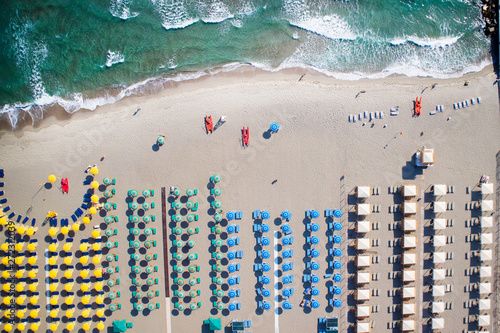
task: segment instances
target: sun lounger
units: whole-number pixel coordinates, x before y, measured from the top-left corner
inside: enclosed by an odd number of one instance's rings
[[[361,113],[359,113],[358,118],[358,120],[362,120],[363,118],[363,114]]]
[[[364,113],[364,118],[367,119],[368,117],[368,113],[369,112],[365,111],[364,111],[363,115]]]
[[[374,118],[374,112],[370,112],[369,115],[370,116],[369,120],[372,121]]]
[[[352,115],[349,115],[348,120],[350,122],[352,122]]]
[[[480,97],[477,97],[477,100],[478,104],[481,104],[482,101]]]
[[[357,120],[356,116],[353,116],[353,122],[356,123],[357,121]]]
[[[242,211],[236,211],[235,214],[235,219],[242,219],[243,213],[242,215]]]
[[[331,209],[325,209],[325,217],[332,217],[333,215],[333,210]]]
[[[254,219],[258,219],[260,218],[260,214],[261,214],[260,210],[255,210],[254,212],[253,210],[252,217]]]
[[[239,250],[237,251],[236,252],[236,258],[241,259],[242,259],[244,254],[243,250]]]
[[[384,113],[385,112],[381,111],[379,113],[379,118],[382,119],[384,118]]]
[[[378,112],[375,112],[374,115],[375,115],[375,119],[378,119],[379,117]]]

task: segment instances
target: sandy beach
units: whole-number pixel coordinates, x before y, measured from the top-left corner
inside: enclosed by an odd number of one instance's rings
[[[381,206],[381,212],[367,219],[380,222],[380,231],[372,231],[368,237],[380,239],[380,265],[369,268],[379,272],[379,279],[370,285],[381,290],[380,298],[368,301],[370,306],[380,304],[380,314],[372,314],[373,332],[393,331],[388,324],[396,317],[386,311],[393,301],[386,291],[397,287],[387,273],[396,268],[386,258],[398,253],[388,246],[388,237],[399,235],[388,231],[388,224],[402,220],[400,214],[389,213],[388,207],[401,202],[386,189],[408,183],[417,183],[422,201],[419,227],[424,228],[432,218],[428,213],[427,193],[431,184],[455,185],[452,200],[457,208],[446,216],[455,220],[455,228],[446,231],[456,239],[451,246],[455,256],[449,267],[468,264],[462,260],[469,248],[461,248],[470,231],[463,222],[477,216],[464,209],[465,203],[473,201],[466,188],[474,188],[482,175],[489,175],[497,190],[497,154],[500,148],[498,88],[492,66],[457,79],[416,78],[393,76],[383,79],[339,81],[317,73],[293,69],[272,73],[245,66],[235,71],[176,84],[154,95],[129,97],[91,112],[79,112],[68,117],[49,116],[34,128],[28,126],[20,131],[0,131],[0,165],[5,171],[5,196],[13,211],[23,215],[31,207],[30,217],[36,217],[39,229],[33,238],[38,238],[40,295],[46,292],[43,251],[48,245],[46,237],[49,225],[40,226],[48,211],[57,211],[59,218],[70,218],[90,186],[84,184],[86,166],[96,164],[100,170],[95,179],[101,183],[104,177],[116,178],[116,195],[107,201],[117,203],[117,210],[112,212],[121,221],[108,226],[119,230],[112,240],[120,242],[118,248],[109,251],[119,255],[120,271],[112,276],[120,278],[121,285],[112,289],[121,292],[122,309],[106,316],[105,326],[110,326],[113,320],[127,319],[135,325],[126,332],[150,331],[166,325],[174,332],[209,332],[201,325],[207,317],[221,318],[224,327],[234,319],[253,321],[247,332],[316,332],[318,317],[339,316],[342,331],[355,332],[355,309],[352,262],[353,229],[356,219],[352,194],[357,185],[380,187],[380,195],[370,198],[370,202]],[[163,245],[173,252],[171,241],[164,245],[162,236],[161,187],[198,188],[199,220],[190,224],[199,228],[200,233],[189,237],[197,243],[191,251],[199,254],[200,272],[190,275],[201,278],[199,302],[203,305],[195,311],[180,312],[174,309],[173,301],[165,302],[165,273],[170,277],[171,295],[176,288],[171,281],[178,275],[171,270],[176,261],[169,257],[170,271],[164,272]],[[252,213],[256,209],[269,211],[270,239],[277,231],[277,244],[281,241],[281,212],[286,209],[293,214],[290,224],[294,231],[293,284],[295,294],[289,299],[292,310],[275,309],[274,298],[282,292],[271,287],[271,311],[257,310],[257,278],[253,271],[257,249]],[[213,238],[209,228],[214,225],[210,203],[210,175],[221,174],[221,200],[224,211],[243,211],[243,218],[228,224],[239,224],[241,242],[235,249],[244,251],[240,273],[241,311],[219,311],[213,308],[211,258],[210,245]],[[153,189],[156,220],[145,227],[155,227],[158,232],[147,238],[159,244],[149,252],[157,253],[159,271],[150,274],[160,282],[148,290],[158,290],[160,295],[152,301],[161,303],[159,309],[146,314],[133,310],[131,254],[127,206],[129,201],[127,190]],[[341,308],[329,308],[326,294],[332,280],[322,277],[327,271],[328,235],[324,209],[342,209],[345,220],[342,261],[345,267]],[[304,309],[299,306],[304,288],[301,275],[307,271],[305,211],[317,209],[322,215],[317,219],[320,256],[318,309]],[[455,301],[454,308],[443,315],[450,333],[473,328],[461,319],[469,315],[462,305],[465,295],[449,295],[448,302]],[[421,172],[414,167],[411,156],[424,146],[435,149],[435,165]],[[74,236],[75,242],[89,238],[94,225],[105,227],[103,215],[97,216]],[[211,114],[214,120],[226,115],[228,121],[210,135],[205,133],[204,116]],[[430,273],[423,263],[419,279],[422,307],[428,306],[426,283]],[[365,112],[384,111],[384,119],[349,121],[348,116]],[[458,267],[450,281],[460,294],[469,280]],[[419,260],[429,257],[429,235],[416,231],[423,253]],[[417,319],[417,332],[430,332],[427,322],[431,315],[424,310]],[[452,104],[479,97],[482,103],[455,111]],[[40,296],[41,332],[46,329],[46,298]],[[422,115],[413,117],[413,100],[422,95]],[[244,126],[250,128],[250,145],[243,148],[241,131]],[[60,178],[69,179],[69,194],[62,194],[59,188]],[[51,188],[41,187],[51,173],[58,179]],[[155,143],[159,135],[166,135],[166,143],[159,148]],[[282,127],[272,135],[268,127],[274,121]],[[399,115],[390,117],[390,108],[399,107]],[[444,105],[444,111],[431,115],[437,105]],[[102,198],[102,187],[95,192]],[[167,226],[174,226],[167,215]],[[78,319],[76,328],[81,328],[82,321]],[[168,229],[170,240],[175,238]]]

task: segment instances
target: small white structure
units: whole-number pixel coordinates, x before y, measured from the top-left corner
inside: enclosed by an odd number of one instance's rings
[[[432,223],[433,225],[433,229],[435,230],[439,230],[446,229],[446,219],[442,218],[435,218]]]
[[[357,301],[362,301],[369,300],[370,298],[370,289],[357,289],[356,292],[356,297]]]
[[[415,298],[415,287],[404,287],[403,290],[403,296],[402,294],[403,299]]]
[[[369,317],[370,315],[370,307],[366,305],[358,305],[357,308],[357,316],[358,318],[362,318]]]
[[[491,277],[492,275],[492,267],[490,266],[481,266],[479,272],[480,279],[481,278]]]
[[[370,197],[371,193],[370,192],[371,188],[368,186],[357,186],[356,191],[356,197],[359,198],[364,199]]]
[[[357,261],[357,268],[366,267],[370,266],[371,256],[369,255],[360,255],[356,257]]]
[[[404,253],[402,257],[403,257],[402,260],[403,265],[412,265],[416,264],[416,254],[414,253]]]
[[[443,285],[433,285],[432,288],[432,295],[433,297],[437,297],[444,296],[445,294],[445,286]]]
[[[357,284],[363,284],[370,283],[371,279],[371,274],[368,272],[358,272],[357,275]]]
[[[484,195],[493,194],[494,192],[494,188],[493,183],[485,183],[481,184],[481,193]]]
[[[403,228],[405,232],[408,231],[415,231],[417,228],[417,223],[415,219],[413,218],[405,218],[403,224]]]
[[[490,319],[490,315],[479,315],[478,318],[478,325],[481,326],[489,326],[491,321]]]
[[[370,214],[371,208],[370,204],[366,203],[362,203],[364,204],[357,204],[356,209],[357,215],[361,216],[365,216]]]
[[[447,186],[443,184],[437,184],[433,185],[433,195],[436,196],[442,196],[447,194]]]
[[[446,212],[447,208],[447,203],[444,201],[437,201],[433,203],[433,212],[436,213],[441,213]]]
[[[494,200],[482,200],[481,203],[481,211],[484,212],[488,212],[493,211],[493,206],[494,208],[493,201]]]
[[[493,220],[492,216],[485,216],[481,217],[481,227],[484,228],[489,228],[493,226]]]
[[[484,261],[488,261],[492,260],[492,250],[481,250],[480,253],[480,260],[484,262]]]
[[[444,263],[446,260],[446,253],[444,252],[434,252],[433,255],[433,263],[435,264]]]
[[[416,166],[421,167],[425,167],[432,166],[434,163],[434,149],[424,147],[421,151],[417,151],[415,154],[415,162]]]
[[[432,302],[432,312],[435,313],[440,313],[444,312],[445,308],[445,303],[443,301],[439,301],[437,302]]]
[[[491,233],[484,233],[482,234],[481,235],[481,244],[492,244],[493,242],[493,234]]]
[[[416,214],[417,210],[417,203],[415,202],[404,202],[403,209],[403,211],[405,215],[409,215]]]
[[[403,248],[415,248],[416,246],[416,237],[412,236],[405,236],[403,240]]]
[[[358,250],[366,250],[370,248],[370,238],[359,238],[355,240],[356,248]]]
[[[356,224],[356,231],[359,233],[366,233],[370,231],[371,231],[371,223],[368,221],[357,221]]]
[[[415,281],[416,274],[415,270],[403,270],[403,276],[402,274],[403,282],[410,282]]]
[[[370,323],[368,322],[357,322],[357,333],[369,333],[370,331]]]
[[[405,315],[410,315],[415,314],[415,303],[403,303],[402,310],[402,314]]]
[[[402,323],[402,331],[414,331],[415,329],[415,321],[413,320],[403,320]]]
[[[485,310],[489,310],[491,307],[491,300],[489,299],[480,299],[478,303],[478,307],[480,311]]]
[[[433,244],[434,248],[441,247],[446,245],[446,236],[442,235],[434,235],[433,238]]]
[[[491,283],[489,282],[484,282],[479,284],[479,293],[482,294],[490,294],[491,292]]]
[[[432,328],[433,330],[444,329],[444,318],[432,318]]]
[[[446,275],[446,270],[444,268],[438,269],[435,268],[431,271],[433,271],[433,280],[435,281],[440,280],[444,280]]]
[[[405,198],[409,198],[414,197],[417,195],[417,186],[414,184],[403,185],[403,195]]]

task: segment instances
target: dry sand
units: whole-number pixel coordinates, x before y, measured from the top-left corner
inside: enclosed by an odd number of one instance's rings
[[[87,165],[96,163],[100,170],[98,181],[107,176],[117,178],[116,195],[111,201],[118,204],[117,214],[123,222],[112,226],[118,228],[119,253],[121,302],[124,307],[106,320],[128,319],[134,322],[132,333],[164,326],[166,321],[162,246],[157,247],[159,271],[152,276],[158,277],[161,308],[145,316],[132,311],[132,295],[126,210],[126,190],[156,189],[156,229],[161,230],[160,187],[174,185],[182,189],[198,188],[200,234],[194,236],[201,269],[199,273],[202,308],[192,313],[170,312],[172,332],[200,332],[203,320],[210,316],[222,318],[223,326],[235,319],[252,319],[252,332],[272,332],[278,324],[281,332],[313,332],[319,316],[339,316],[344,324],[346,317],[349,291],[340,296],[344,305],[339,309],[330,309],[326,298],[328,279],[322,279],[318,285],[320,308],[309,311],[299,307],[303,287],[300,281],[305,267],[304,211],[310,209],[343,208],[345,197],[357,185],[380,186],[383,195],[373,199],[381,204],[383,213],[377,217],[384,229],[398,217],[387,214],[388,206],[395,202],[386,187],[415,181],[411,155],[424,145],[436,149],[436,164],[417,177],[420,187],[440,183],[455,185],[460,197],[456,205],[469,200],[465,195],[465,186],[474,186],[482,174],[488,174],[495,181],[496,155],[499,149],[499,99],[492,66],[460,79],[439,80],[428,78],[391,77],[379,80],[339,81],[311,72],[299,83],[300,72],[292,70],[275,73],[266,73],[250,68],[176,85],[155,95],[129,98],[92,112],[79,112],[67,120],[45,119],[39,127],[18,132],[1,132],[0,164],[5,171],[5,191],[11,207],[23,216],[29,206],[33,206],[31,216],[37,217],[39,227],[47,211],[57,211],[60,217],[68,217],[81,203],[83,194],[89,186],[82,186]],[[280,222],[275,220],[285,208],[293,213],[291,224],[294,230],[294,256],[295,294],[290,300],[294,308],[275,317],[273,309],[262,314],[256,310],[256,277],[253,273],[256,244],[250,213],[256,208],[271,212],[271,232],[278,231]],[[210,228],[213,224],[209,211],[209,177],[217,172],[223,177],[221,202],[225,211],[243,210],[239,249],[244,250],[241,273],[241,310],[231,313],[215,311],[211,305]],[[69,178],[70,194],[63,196],[56,185],[51,189],[38,189],[50,173]],[[320,216],[320,268],[318,275],[323,276],[326,270],[327,238],[325,218]],[[389,331],[386,307],[393,304],[386,292],[380,300],[382,317],[372,316],[376,323],[376,332]],[[215,120],[224,115],[229,120],[212,135],[205,135],[203,118],[206,114],[211,114]],[[385,111],[385,118],[372,121],[348,123],[348,114],[356,115],[364,111]],[[393,282],[387,278],[387,259],[381,257],[379,288],[389,290]],[[480,96],[482,104],[455,111],[451,104]],[[422,116],[412,117],[413,100],[422,93],[423,100]],[[102,223],[102,217],[97,217],[74,239],[89,238],[91,226]],[[250,146],[244,149],[241,144],[241,129],[248,126],[250,130]],[[39,251],[48,245],[44,240],[48,225],[38,231]],[[271,122],[279,123],[281,131],[270,136],[267,131]],[[166,144],[158,149],[153,146],[159,134],[166,135]],[[399,117],[390,117],[388,109],[399,105]],[[387,234],[375,235],[387,251]],[[428,115],[439,104],[444,105],[444,113]],[[460,318],[450,330],[465,328]],[[39,274],[43,294],[45,273],[42,268]],[[456,215],[461,225],[471,215]],[[161,231],[153,238],[162,244]],[[455,323],[451,315],[446,320],[447,326]],[[354,258],[343,256],[343,264]],[[355,98],[360,89],[367,91]],[[142,110],[132,116],[139,106]],[[41,313],[42,323],[47,315]],[[177,274],[168,272],[171,279]]]

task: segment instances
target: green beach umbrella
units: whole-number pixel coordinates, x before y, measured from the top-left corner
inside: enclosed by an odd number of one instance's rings
[[[145,307],[141,304],[136,303],[135,302],[134,307],[137,311],[142,311],[144,308]]]
[[[139,287],[140,286],[142,285],[142,280],[138,279],[135,279],[133,283],[134,283],[134,285]]]
[[[223,266],[218,264],[216,265],[214,265],[214,270],[217,272],[222,272],[223,270]]]
[[[189,279],[189,285],[192,286],[196,285],[197,283],[197,279],[193,277],[194,278]]]
[[[182,216],[179,214],[175,214],[177,215],[173,215],[173,220],[176,222],[181,222],[182,220]]]
[[[196,271],[196,267],[195,265],[191,265],[188,267],[188,271],[191,273],[197,272]]]
[[[132,228],[130,229],[129,229],[131,234],[136,235],[134,236],[138,236],[140,234],[140,230],[137,228]]]
[[[221,277],[217,277],[219,278],[216,278],[215,283],[218,285],[222,285],[224,281]]]
[[[138,291],[136,292],[135,293],[135,298],[140,299],[144,298],[143,297],[143,296],[142,292]]]
[[[139,216],[135,215],[134,214],[131,218],[133,223],[138,223],[139,221]]]
[[[220,201],[216,201],[214,205],[215,205],[216,208],[220,208],[221,206],[221,202]]]
[[[222,232],[222,228],[218,226],[214,229],[216,234],[221,234]]]
[[[151,228],[148,228],[144,229],[144,234],[149,236],[150,235],[152,234],[152,230]]]
[[[109,224],[109,223],[113,222],[113,218],[110,216],[105,216],[104,221]]]
[[[222,219],[222,215],[220,214],[216,214],[215,213],[214,218],[216,222],[220,222]]]
[[[177,290],[176,296],[179,298],[184,298],[185,294],[184,295],[184,291],[183,291],[179,289],[180,290]]]
[[[146,284],[149,286],[155,285],[154,284],[154,280],[150,278],[146,280]]]
[[[190,227],[188,228],[187,229],[187,233],[190,235],[194,234],[196,232],[195,228]]]
[[[194,218],[193,214],[188,214],[187,217],[187,221],[189,222],[193,222]]]
[[[145,269],[146,273],[150,274],[154,271],[153,267],[149,266],[148,265]]]
[[[113,279],[109,279],[107,282],[107,284],[109,287],[113,287],[115,285],[115,281]]]
[[[108,254],[106,257],[106,259],[108,262],[112,262],[114,260],[114,256],[112,254]]]
[[[131,258],[132,260],[139,261],[140,259],[140,254],[136,253],[132,253],[134,254],[131,254]]]
[[[216,184],[217,183],[221,181],[221,176],[217,174],[217,175],[214,176],[214,180]]]
[[[149,223],[151,220],[151,216],[149,215],[145,215],[143,216],[143,220],[145,223]]]
[[[187,201],[186,204],[186,208],[191,209],[192,209],[194,205],[193,201]]]
[[[130,190],[129,193],[130,196],[135,197],[138,195],[138,191],[134,189],[132,190]]]
[[[132,269],[134,273],[139,274],[140,274],[142,270],[140,266],[133,266]]]
[[[221,189],[219,188],[215,188],[214,191],[215,196],[220,196],[221,194]]]
[[[175,253],[173,254],[175,255],[173,255],[176,260],[179,261],[183,260],[183,254],[179,252]]]
[[[107,177],[106,176],[103,180],[103,182],[106,186],[107,185],[111,184],[111,178]]]
[[[155,295],[153,291],[148,291],[146,295],[146,296],[150,299],[154,298]]]
[[[112,300],[116,298],[117,296],[116,292],[112,291],[108,293],[108,298],[112,299]]]
[[[217,309],[219,310],[223,310],[224,308],[224,303],[220,302],[218,302],[217,305]]]
[[[140,248],[141,245],[139,241],[133,241],[131,245],[132,245],[132,247],[136,249]]]
[[[221,247],[223,245],[223,241],[221,239],[217,239],[215,242],[215,246],[217,247]]]
[[[183,311],[185,308],[183,303],[179,303],[177,307],[177,308],[179,311]]]
[[[129,203],[128,207],[130,208],[128,209],[137,210],[138,208],[138,203],[136,202],[131,202],[132,203]]]
[[[193,190],[189,188],[189,189],[186,190],[186,195],[189,197],[193,195]]]
[[[190,290],[189,295],[192,299],[193,298],[197,296],[197,291],[195,290]]]
[[[180,189],[176,188],[175,188],[173,192],[173,193],[175,196],[179,196],[181,193]]]
[[[104,206],[103,206],[106,211],[108,211],[112,209],[112,207],[111,203],[105,203]]]
[[[158,136],[157,140],[157,144],[159,145],[163,145],[165,142],[165,137],[163,136]]]
[[[150,203],[148,202],[144,202],[142,205],[143,209],[145,210],[149,210],[150,206]]]
[[[223,258],[223,254],[219,252],[215,252],[214,257],[218,260],[222,260]]]
[[[145,243],[144,241],[144,246],[148,249],[152,247],[153,245],[154,244],[150,241],[146,241]]]
[[[153,303],[149,303],[147,306],[147,308],[151,311],[153,311],[155,308],[155,304]],[[153,295],[154,297],[154,294]]]
[[[191,311],[192,310],[196,310],[198,308],[196,303],[191,303],[190,306]]]
[[[146,189],[144,191],[143,189],[142,195],[145,197],[149,197],[150,195],[150,191]]]
[[[183,231],[183,229],[179,227],[174,227],[176,228],[173,228],[172,232],[177,235],[181,235]]]
[[[107,198],[111,198],[113,195],[111,191],[110,190],[106,190],[104,193],[104,196]]]
[[[148,252],[145,256],[145,259],[148,261],[152,261],[154,258],[153,254],[149,253]]]
[[[189,253],[188,255],[188,259],[191,260],[193,260],[197,259],[197,254],[195,253]]]
[[[190,240],[187,241],[187,245],[191,248],[195,246],[195,241],[190,239]]]
[[[106,268],[106,272],[110,275],[116,272],[115,271],[115,270],[113,266],[109,266]]]
[[[115,304],[111,304],[109,305],[109,309],[111,312],[115,312],[117,309],[117,305]],[[117,330],[114,328],[114,332],[125,332],[126,328],[126,327],[125,325],[125,329],[120,331],[121,330]],[[113,323],[113,327],[116,327],[114,325],[114,321]]]

